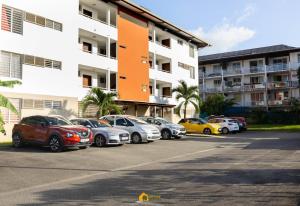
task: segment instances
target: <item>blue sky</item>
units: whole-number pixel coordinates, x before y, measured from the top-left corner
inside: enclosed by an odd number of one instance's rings
[[[213,44],[215,46],[200,51],[200,54],[207,54],[245,49],[278,44],[286,44],[292,46],[300,46],[300,0],[204,0],[132,0],[136,3],[147,8],[159,16],[187,30],[192,32]]]

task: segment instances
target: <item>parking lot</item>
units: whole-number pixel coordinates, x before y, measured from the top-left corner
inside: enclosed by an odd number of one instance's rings
[[[86,150],[70,150],[60,153],[51,153],[47,148],[29,147],[18,149],[7,147],[0,148],[0,205],[12,205],[167,205],[299,205],[300,199],[300,138],[299,133],[265,132],[248,132],[219,137],[199,137],[199,135],[192,135],[180,140],[161,140],[148,144],[127,145],[116,147],[97,148],[93,147]],[[151,196],[150,201],[142,204],[137,201],[139,196],[143,191]]]

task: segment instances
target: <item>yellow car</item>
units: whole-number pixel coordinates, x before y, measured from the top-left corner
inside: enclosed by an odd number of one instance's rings
[[[188,134],[189,133],[201,133],[209,135],[212,134],[221,134],[222,128],[220,124],[214,123],[209,123],[203,119],[199,118],[187,118],[185,119],[181,119],[178,124],[180,124],[184,126]]]

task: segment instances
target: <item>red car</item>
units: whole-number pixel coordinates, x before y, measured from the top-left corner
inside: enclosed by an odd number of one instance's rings
[[[239,125],[240,129],[240,131],[246,131],[247,129],[247,123],[245,118],[243,117],[229,117],[237,121]]]
[[[68,147],[78,147],[81,149],[87,148],[89,146],[93,143],[93,135],[90,129],[82,126],[73,125],[72,123],[65,119],[57,116],[53,117],[49,116],[30,116],[22,119],[19,124],[15,124],[12,133],[13,146],[17,148],[21,146],[26,143],[32,143],[50,147],[51,151],[55,152],[59,152]]]

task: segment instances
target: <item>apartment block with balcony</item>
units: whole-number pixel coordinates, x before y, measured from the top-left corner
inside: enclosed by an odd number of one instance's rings
[[[178,103],[171,92],[173,88],[177,86],[179,80],[184,80],[190,85],[198,85],[198,64],[197,49],[209,45],[197,37],[159,17],[146,9],[127,0],[113,1],[90,0],[58,1],[45,0],[41,1],[29,0],[25,1],[11,0],[1,0],[1,14],[0,47],[1,54],[0,75],[0,80],[19,80],[22,84],[12,88],[0,88],[0,92],[10,98],[19,111],[21,116],[15,115],[4,109],[0,109],[5,116],[5,121],[9,131],[11,126],[21,118],[29,115],[42,114],[58,114],[68,117],[82,115],[79,111],[79,106],[82,99],[88,93],[92,87],[98,87],[107,92],[117,92],[116,101],[126,114],[141,115],[158,115],[174,120],[173,109]],[[192,108],[189,114],[193,115]]]
[[[283,45],[276,45],[272,46],[224,53],[203,56],[199,56],[199,78],[200,92],[204,100],[209,95],[217,93],[223,94],[228,98],[234,98],[237,107],[260,107],[266,109],[288,109],[290,105],[290,98],[299,98],[299,82],[297,76],[297,71],[300,66],[300,48]]]

